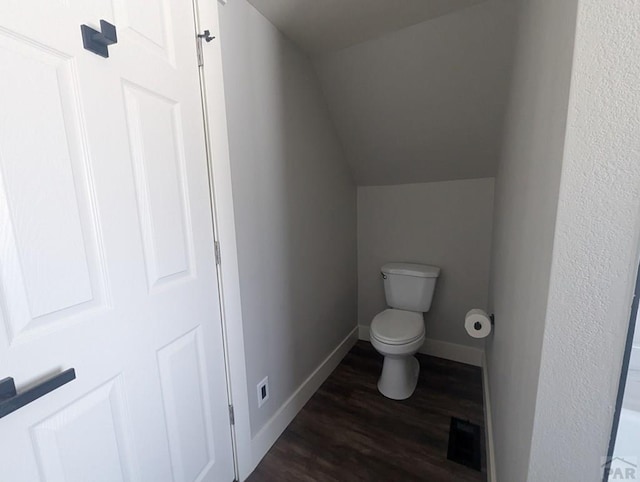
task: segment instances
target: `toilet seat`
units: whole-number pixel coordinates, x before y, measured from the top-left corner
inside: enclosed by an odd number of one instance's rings
[[[422,313],[393,309],[386,309],[375,316],[371,324],[370,331],[371,337],[382,343],[390,345],[402,345],[414,342],[424,336],[425,332],[424,322]]]

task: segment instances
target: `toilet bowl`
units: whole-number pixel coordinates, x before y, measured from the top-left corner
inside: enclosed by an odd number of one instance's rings
[[[423,317],[422,313],[393,309],[387,309],[377,315],[372,322],[370,330],[370,340],[375,349],[385,357],[382,372],[377,385],[380,392],[388,398],[396,400],[403,400],[411,396],[416,387],[419,374],[419,362],[414,355],[423,344],[425,337]]]
[[[377,314],[372,321],[370,329],[370,340],[374,348],[384,356],[384,364],[378,383],[378,391],[388,398],[396,400],[404,400],[412,395],[417,385],[420,367],[417,359],[414,355],[423,344],[425,337],[425,328],[423,314],[430,309],[436,282],[440,272],[438,267],[417,264],[401,263],[390,263],[383,266],[381,270],[384,281],[385,297],[389,308]]]

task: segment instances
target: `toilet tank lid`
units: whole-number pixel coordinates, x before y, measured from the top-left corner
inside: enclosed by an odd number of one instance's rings
[[[440,268],[438,267],[426,265],[410,263],[388,263],[381,267],[382,273],[387,274],[401,275],[428,278],[437,278],[440,273]]]

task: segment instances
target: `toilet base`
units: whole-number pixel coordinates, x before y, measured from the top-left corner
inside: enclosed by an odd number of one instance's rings
[[[381,394],[388,398],[395,400],[403,400],[409,398],[413,393],[417,384],[420,368],[418,360],[415,356],[399,356],[387,355],[384,359],[383,369],[377,385]]]

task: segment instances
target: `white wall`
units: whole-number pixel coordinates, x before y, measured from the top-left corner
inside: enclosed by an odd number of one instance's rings
[[[521,22],[503,156],[496,183],[496,216],[492,273],[492,297],[496,319],[494,336],[487,346],[491,391],[493,427],[498,480],[565,480],[602,481],[602,462],[607,453],[638,262],[640,238],[640,145],[638,108],[640,97],[636,79],[640,78],[640,4],[635,0],[604,2],[596,0],[562,1],[529,0],[521,3]]]
[[[501,130],[509,86],[515,5],[513,0],[488,0],[477,4],[319,58],[314,62],[320,77],[330,110],[358,185],[387,185],[489,177],[495,176],[501,141]]]
[[[574,60],[553,259],[530,463],[529,481],[566,480],[601,481],[601,462],[607,452],[636,275],[640,240],[640,22],[640,3],[636,0],[618,0],[611,2],[596,0],[579,0]]]
[[[427,338],[477,347],[483,346],[483,341],[469,338],[464,331],[463,320],[466,311],[474,307],[487,308],[493,199],[493,178],[470,180],[358,188],[358,325],[370,325],[372,318],[386,307],[380,269],[383,264],[394,261],[431,264],[441,267],[442,273],[438,280],[431,310],[425,315]]]
[[[303,381],[356,325],[356,191],[328,114],[315,74],[309,61],[245,0],[234,0],[220,10],[222,47],[234,199],[251,426],[254,435]],[[259,409],[257,405],[256,383],[269,375],[270,399]]]
[[[497,475],[498,481],[525,481],[527,473],[531,444],[549,284],[568,102],[577,0],[523,0],[520,5],[520,22],[502,155],[496,179],[494,236],[493,241],[490,303],[495,314],[495,329],[486,346]],[[574,477],[562,479],[555,476],[545,480],[582,480]],[[561,402],[555,409],[560,415],[566,405]]]

